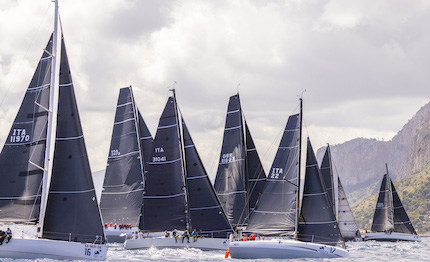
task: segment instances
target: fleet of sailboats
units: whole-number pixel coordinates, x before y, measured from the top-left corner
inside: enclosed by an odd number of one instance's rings
[[[386,173],[383,178],[380,189],[372,224],[371,230],[372,232],[365,234],[364,240],[389,241],[421,241],[421,238],[417,234],[405,210],[393,183],[390,178],[387,163],[386,166]]]
[[[300,98],[300,113],[290,116],[287,123],[279,146],[264,188],[255,208],[249,218],[249,223],[245,231],[271,237],[271,240],[235,241],[229,244],[229,251],[232,258],[247,258],[251,259],[262,258],[327,258],[348,257],[348,253],[344,248],[344,244],[327,194],[327,190],[322,179],[309,139],[307,143],[307,152],[305,180],[301,199],[300,173],[301,174],[302,101]]]
[[[58,0],[55,0],[54,30],[38,64],[0,155],[0,222],[13,228],[15,224],[35,225],[34,235],[26,238],[15,237],[7,244],[0,245],[0,257],[32,259],[39,258],[92,260],[105,260],[107,253],[107,242],[124,242],[124,249],[161,248],[198,248],[204,250],[228,250],[232,258],[331,258],[348,257],[345,241],[362,239],[339,176],[335,178],[329,145],[319,168],[309,137],[307,141],[305,169],[302,168],[302,99],[300,99],[300,112],[289,117],[274,160],[267,178],[242,110],[238,94],[231,96],[228,105],[222,146],[214,186],[210,181],[176,100],[175,89],[168,99],[160,119],[154,140],[136,104],[131,86],[120,89],[116,110],[101,199],[99,208],[94,187],[58,12]],[[371,233],[366,233],[364,240],[393,241],[421,241],[410,220],[389,175],[388,166],[380,187]],[[242,232],[257,234],[259,239],[251,241],[240,241]],[[154,235],[150,237],[125,238],[138,231]]]
[[[168,231],[172,233],[177,232],[178,236],[163,237],[152,237],[137,239],[128,239],[123,246],[127,249],[134,249],[154,247],[162,248],[167,247],[173,248],[190,247],[206,250],[226,250],[229,242],[228,238],[233,230],[223,210],[201,161],[184,120],[178,108],[175,95],[169,98],[161,116],[153,144],[152,154],[148,166],[148,171],[145,181],[145,192],[143,198],[142,220],[139,226],[141,231],[154,233]],[[199,232],[202,237],[190,240],[190,233],[195,230]],[[179,236],[179,231],[182,232],[183,237]]]
[[[13,238],[8,244],[0,245],[0,257],[25,258],[81,259],[100,260],[106,259],[107,249],[103,228],[82,131],[64,40],[59,23],[58,2],[55,1],[55,10],[54,31],[43,53],[0,155],[0,180],[0,221],[7,222],[37,224],[37,238]]]

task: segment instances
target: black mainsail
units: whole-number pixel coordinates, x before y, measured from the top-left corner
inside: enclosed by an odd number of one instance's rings
[[[227,112],[222,146],[219,163],[214,186],[218,196],[229,220],[232,225],[240,225],[248,215],[251,209],[255,207],[256,202],[262,191],[266,178],[262,165],[247,125],[244,119],[240,103],[239,94],[230,97]]]
[[[193,228],[197,230],[202,230],[201,233],[214,237],[227,238],[229,234],[233,232],[232,228],[225,214],[219,201],[194,144],[187,127],[183,118],[182,119],[182,124],[187,175],[187,185],[189,200],[190,215]]]
[[[239,96],[235,95],[230,98],[228,106],[224,135],[218,168],[214,185],[218,196],[226,213],[227,217],[232,225],[240,224],[247,215],[248,206],[247,201],[247,184],[245,156],[246,154],[245,140],[243,130],[243,122]]]
[[[139,228],[146,231],[153,232],[159,232],[176,229],[181,230],[189,229],[187,196],[182,146],[179,125],[180,125],[176,102],[175,98],[170,96],[161,116],[153,144],[153,149],[151,158],[148,167],[148,172],[146,177],[143,210],[143,223],[140,223]]]
[[[372,224],[371,230],[374,232],[385,232],[394,231],[394,215],[392,194],[391,185],[391,181],[388,172],[384,176],[381,185]]]
[[[259,199],[256,207],[250,216],[248,225],[246,231],[258,233],[264,235],[294,235],[297,227],[297,209],[299,185],[299,167],[301,121],[299,113],[289,117],[276,155],[262,193]]]
[[[50,89],[51,65],[51,58],[48,52],[44,52],[38,64],[35,72],[27,90],[19,110],[8,135],[0,155],[0,199],[0,221],[9,222],[36,223],[39,216],[41,193],[41,187],[45,155],[46,139],[47,131],[46,126],[48,115]],[[52,35],[45,50],[52,51]]]
[[[59,86],[58,115],[54,157],[52,176],[43,226],[42,237],[57,240],[65,240],[77,242],[94,242],[98,237],[104,242],[104,233],[87,154],[72,81],[64,40],[62,38],[61,45],[61,56]]]
[[[345,247],[344,242],[339,229],[335,214],[333,211],[332,204],[328,196],[327,190],[320,172],[314,152],[309,139],[307,140],[307,149],[306,172],[303,192],[302,203],[299,222],[298,233],[298,240],[317,243]]]
[[[104,223],[123,224],[138,226],[142,205],[144,185],[144,164],[148,158],[143,158],[144,150],[149,151],[152,149],[152,138],[139,112],[135,103],[131,86],[129,87],[121,88],[118,99],[108,159],[100,205]],[[142,143],[146,144],[144,149]],[[141,131],[146,132],[141,135]]]

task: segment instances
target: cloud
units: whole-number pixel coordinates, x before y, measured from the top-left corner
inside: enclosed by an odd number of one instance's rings
[[[99,170],[105,167],[113,119],[119,88],[132,84],[137,104],[147,124],[154,136],[160,114],[170,93],[168,89],[175,85],[179,105],[198,149],[209,172],[214,175],[220,147],[228,98],[239,90],[244,113],[267,171],[271,163],[282,131],[289,115],[297,111],[298,97],[304,90],[304,116],[315,150],[327,142],[340,143],[358,136],[390,139],[430,97],[428,90],[430,80],[426,69],[430,67],[430,38],[424,25],[430,22],[430,4],[426,1],[344,1],[340,0],[314,1],[287,0],[259,1],[198,1],[194,0],[142,1],[65,0],[60,2],[60,10],[68,54],[92,169]],[[0,2],[0,101],[4,101],[0,108],[0,142],[4,141],[27,86],[50,33],[52,10],[49,1],[9,1]]]

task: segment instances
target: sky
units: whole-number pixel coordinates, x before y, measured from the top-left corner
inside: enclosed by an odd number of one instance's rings
[[[121,87],[132,85],[136,103],[154,137],[160,116],[172,88],[176,89],[177,101],[204,164],[211,178],[215,176],[221,147],[226,110],[229,97],[239,92],[243,111],[266,171],[270,168],[288,116],[297,112],[300,95],[304,101],[304,134],[310,136],[314,149],[330,144],[337,144],[359,137],[390,140],[415,113],[430,100],[430,35],[427,28],[430,23],[430,1],[380,0],[265,0],[217,0],[209,1],[187,0],[60,0],[60,15],[86,143],[92,171],[105,169],[118,94]],[[4,142],[52,29],[53,5],[50,0],[0,0],[0,145]]]

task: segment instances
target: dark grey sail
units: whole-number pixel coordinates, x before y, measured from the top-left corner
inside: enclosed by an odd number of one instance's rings
[[[139,110],[137,110],[138,112],[138,116],[139,130],[140,138],[141,154],[143,157],[143,162],[145,173],[146,173],[148,166],[149,161],[152,153],[152,147],[153,139],[151,134]]]
[[[264,235],[295,235],[296,226],[298,189],[299,182],[298,180],[299,172],[300,115],[296,114],[289,117],[276,155],[262,193],[252,214],[250,214],[249,221],[246,231],[258,233]]]
[[[181,142],[179,124],[175,99],[170,96],[161,116],[153,144],[153,149],[151,158],[149,162],[145,183],[145,190],[143,208],[143,219],[138,227],[144,231],[157,232],[176,229],[181,230],[186,230],[188,225],[187,218],[187,201],[185,182],[185,171],[183,165],[182,147]]]
[[[391,187],[391,181],[388,174],[385,174],[382,181],[380,189],[376,207],[373,219],[371,230],[374,232],[388,232],[394,230],[394,216],[393,203]]]
[[[391,180],[391,185],[393,200],[394,218],[394,231],[397,232],[417,235],[417,234],[410,220],[395,188]]]
[[[344,190],[341,182],[338,176],[338,222],[340,231],[344,240],[346,241],[350,240],[354,240],[357,238],[361,238],[361,234],[357,226],[353,213],[351,209]]]
[[[249,206],[250,210],[254,209],[257,201],[261,194],[263,190],[266,180],[266,176],[257,151],[249,130],[249,129],[247,124],[245,120],[246,145],[246,159],[248,178],[248,186],[247,193]]]
[[[41,193],[41,186],[43,173],[45,153],[47,129],[46,128],[48,116],[51,74],[51,59],[49,54],[52,48],[52,35],[39,62],[35,72],[27,90],[20,108],[13,123],[0,155],[0,199],[0,221],[30,223],[35,223],[39,216]]]
[[[334,189],[334,185],[333,174],[331,156],[330,147],[331,146],[327,145],[326,151],[324,156],[322,162],[320,170],[327,192],[328,197],[332,207],[334,214],[336,214],[336,205]]]
[[[63,38],[61,44],[61,60],[60,67],[58,111],[57,129],[52,174],[51,184],[47,204],[42,237],[57,240],[70,240],[76,242],[94,242],[98,236],[104,242],[104,232],[94,187],[82,130],[66,51]]]
[[[307,145],[307,149],[306,172],[303,193],[298,230],[298,240],[306,242],[311,242],[335,246],[345,246],[330,202],[328,196],[316,159],[313,149],[308,138]]]
[[[214,186],[228,219],[232,225],[241,224],[243,220],[248,214],[249,208],[247,204],[247,185],[245,156],[246,152],[244,139],[242,113],[240,104],[239,95],[230,96],[227,113],[222,146],[217,173]]]
[[[218,238],[227,238],[230,233],[234,232],[226,216],[218,199],[214,189],[208,176],[184,121],[182,117],[182,125],[187,175],[187,185],[189,200],[190,218],[192,223],[192,227],[198,231],[201,230],[204,235],[206,235]]]
[[[143,197],[144,183],[144,169],[140,142],[141,136],[139,130],[139,124],[145,125],[142,118],[139,122],[138,114],[133,95],[131,86],[120,89],[116,110],[111,142],[107,164],[100,204],[101,211],[104,223],[123,224],[137,226],[140,218]]]

